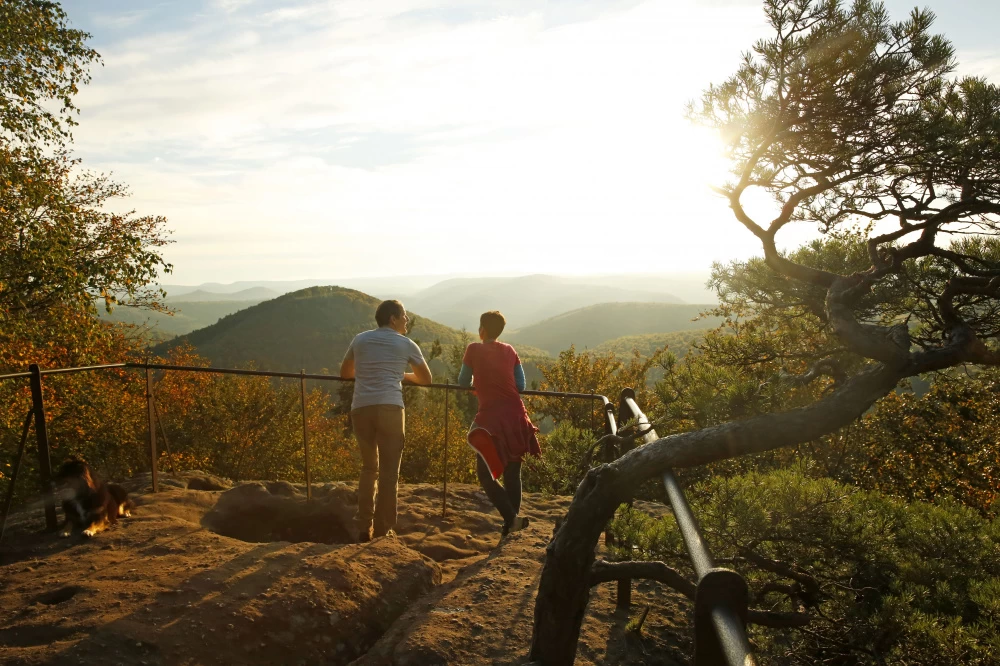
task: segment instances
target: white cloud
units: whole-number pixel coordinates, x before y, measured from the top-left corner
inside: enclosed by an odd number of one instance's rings
[[[137,10],[116,15],[108,14],[99,14],[95,16],[93,20],[94,24],[100,28],[109,28],[119,30],[131,27],[140,24],[148,15],[148,11]]]
[[[76,142],[91,167],[112,170],[136,192],[128,206],[168,216],[177,241],[167,252],[177,268],[174,282],[392,273],[691,270],[758,251],[753,238],[734,222],[724,203],[708,193],[707,180],[720,178],[711,142],[682,119],[683,104],[737,67],[740,53],[766,31],[757,3],[645,2],[577,4],[562,22],[542,3],[426,0],[354,0],[271,5],[234,0],[211,0],[207,8],[222,13],[163,31],[146,24],[132,38],[101,46],[106,65],[78,100],[84,111]],[[982,68],[996,68],[996,52],[969,59]]]
[[[972,50],[963,52],[958,52],[957,59],[959,61],[958,72],[961,75],[976,76],[983,77],[995,83],[1000,83],[1000,53],[993,51]]]
[[[254,0],[210,0],[209,6],[227,13],[232,13],[240,10],[252,4]]]

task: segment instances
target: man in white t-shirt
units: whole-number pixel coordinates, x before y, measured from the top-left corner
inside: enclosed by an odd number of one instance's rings
[[[389,299],[378,306],[375,316],[379,328],[358,334],[351,343],[342,362],[340,376],[355,379],[351,416],[354,432],[360,448],[362,463],[358,494],[358,516],[361,523],[360,543],[388,533],[395,528],[399,469],[404,442],[405,416],[401,382],[405,380],[415,384],[426,385],[432,383],[432,375],[418,345],[405,336],[409,319],[401,302]]]

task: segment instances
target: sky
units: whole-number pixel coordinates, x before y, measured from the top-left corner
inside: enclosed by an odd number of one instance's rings
[[[63,0],[73,26],[88,31],[103,60],[77,98],[81,125],[74,130],[76,152],[91,170],[110,172],[133,193],[114,208],[167,216],[173,242],[163,253],[175,271],[162,280],[173,284],[395,275],[474,275],[707,272],[713,262],[759,255],[759,246],[709,187],[726,177],[716,138],[684,119],[684,105],[736,70],[741,53],[769,32],[758,0],[224,0]],[[1000,44],[989,30],[1000,23],[1000,4],[991,0],[935,1],[923,3],[938,15],[936,26],[956,47],[961,72],[1000,81]],[[786,248],[813,236],[812,228],[791,229],[778,238]],[[902,18],[914,2],[886,1],[892,16]]]

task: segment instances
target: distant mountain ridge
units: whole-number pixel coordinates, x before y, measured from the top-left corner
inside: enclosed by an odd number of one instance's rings
[[[315,286],[327,286],[334,285],[357,290],[385,299],[411,295],[452,276],[446,275],[428,275],[426,276],[399,276],[356,278],[324,278],[320,279],[239,281],[228,283],[211,282],[194,285],[159,284],[167,293],[169,299],[187,300],[186,295],[196,291],[225,295],[257,288],[262,288],[273,292],[275,296],[300,290]]]
[[[596,304],[560,314],[540,322],[504,334],[505,339],[512,344],[528,344],[554,355],[574,344],[579,352],[585,349],[594,349],[603,343],[625,336],[634,336],[711,328],[722,322],[717,316],[694,320],[699,314],[713,306],[704,304],[648,303],[616,303]]]
[[[214,324],[221,318],[245,308],[255,305],[265,299],[237,300],[216,300],[186,301],[167,299],[165,304],[173,310],[172,314],[119,306],[110,314],[98,308],[98,317],[105,320],[147,327],[150,339],[161,340],[185,334]]]
[[[511,327],[523,327],[570,310],[607,302],[712,303],[716,296],[705,287],[708,273],[665,273],[661,274],[590,275],[564,276],[541,274],[516,276],[460,277],[443,275],[431,276],[401,276],[315,280],[268,281],[241,281],[228,284],[208,283],[195,286],[163,284],[168,303],[211,300],[230,301],[244,298],[260,300],[314,286],[334,285],[359,291],[381,299],[399,298],[407,307],[448,326],[475,331],[478,327],[478,317],[483,311],[497,309],[504,311]]]
[[[501,310],[511,326],[524,326],[573,309],[606,302],[635,302],[682,303],[680,298],[668,292],[582,282],[578,279],[547,275],[529,275],[516,278],[462,278],[443,281],[409,298],[406,304],[447,325],[474,331],[478,329],[479,314],[488,310]]]
[[[223,301],[252,301],[256,303],[278,297],[282,293],[265,287],[253,287],[230,293],[213,292],[200,289],[177,296],[167,296],[166,301],[169,305],[175,302],[179,303]]]

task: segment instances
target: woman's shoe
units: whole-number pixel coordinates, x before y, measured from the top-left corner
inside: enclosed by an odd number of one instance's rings
[[[516,516],[515,517],[510,525],[504,524],[501,534],[501,539],[505,538],[510,534],[522,530],[528,526],[530,521],[528,517]]]
[[[516,516],[510,528],[509,533],[517,532],[524,529],[528,526],[530,521],[528,517]]]

